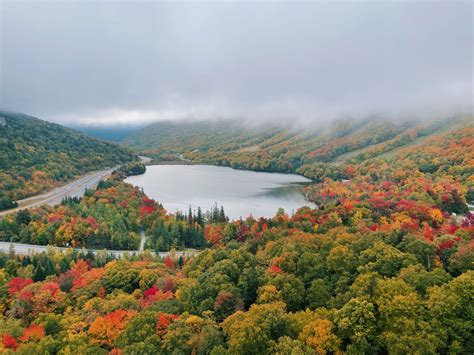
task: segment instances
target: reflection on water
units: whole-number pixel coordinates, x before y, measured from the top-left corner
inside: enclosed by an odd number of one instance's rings
[[[300,184],[293,184],[295,183],[277,187],[265,188],[261,191],[255,194],[255,197],[270,197],[286,199],[290,199],[299,198],[303,195],[304,189],[304,185]]]
[[[223,205],[227,214],[232,219],[245,218],[251,214],[256,217],[273,217],[280,207],[290,214],[305,205],[313,207],[315,206],[305,200],[303,194],[303,185],[310,181],[302,176],[291,174],[267,173],[238,170],[229,168],[203,165],[156,165],[147,167],[146,173],[142,175],[129,177],[126,181],[144,189],[145,193],[159,202],[170,212],[181,211],[187,211],[190,205],[194,210],[199,206],[204,210],[210,209],[214,204]]]

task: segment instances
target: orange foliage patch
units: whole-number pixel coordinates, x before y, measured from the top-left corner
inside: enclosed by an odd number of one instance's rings
[[[174,314],[170,314],[162,312],[159,312],[158,314],[156,326],[157,333],[161,335],[165,334],[169,325],[174,321],[179,318],[179,316]]]
[[[135,313],[134,311],[128,311],[121,309],[119,309],[108,314],[102,317],[102,316],[97,317],[92,323],[88,331],[88,333],[93,337],[92,341],[100,345],[105,346],[111,347],[114,340],[121,332],[125,327],[127,323],[130,319]]]
[[[24,342],[31,341],[35,341],[39,340],[45,336],[45,331],[43,326],[35,324],[31,324],[28,328],[25,329],[23,334],[20,340]]]

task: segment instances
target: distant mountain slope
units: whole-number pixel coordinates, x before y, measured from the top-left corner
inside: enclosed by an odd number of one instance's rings
[[[135,132],[139,131],[143,127],[120,127],[116,128],[108,126],[101,127],[87,126],[68,126],[71,128],[86,134],[86,135],[94,137],[99,139],[108,141],[113,142],[119,142],[124,139],[128,136]]]
[[[153,156],[158,160],[165,161],[183,159],[195,162],[229,166],[245,169],[287,172],[298,172],[315,179],[321,174],[316,171],[331,169],[345,163],[359,163],[407,145],[413,144],[437,132],[462,127],[472,122],[472,118],[462,118],[433,121],[406,121],[398,123],[382,120],[339,121],[325,127],[301,130],[294,130],[276,126],[249,128],[239,124],[225,121],[188,123],[184,122],[159,122],[146,127],[140,131],[129,136],[122,143],[132,148]]]
[[[115,165],[133,159],[134,155],[126,148],[89,137],[79,132],[23,114],[0,111],[0,207],[7,208],[10,201],[19,199],[34,195],[46,189],[90,171],[96,170]]]
[[[385,122],[380,124],[373,122],[356,122],[342,121],[324,128],[324,130],[316,129],[293,130],[277,125],[269,125],[253,127],[247,127],[237,122],[227,121],[202,121],[200,122],[158,122],[150,125],[124,139],[122,143],[132,148],[159,154],[188,154],[192,152],[197,153],[212,154],[218,152],[253,153],[257,151],[267,151],[275,153],[293,155],[304,155],[324,146],[329,141],[343,140],[345,136],[353,134],[361,134],[360,129],[369,129],[373,134],[376,127],[381,127],[385,134],[392,136],[401,129],[393,124]]]
[[[153,152],[160,151],[160,154],[167,154],[185,153],[196,150],[205,151],[218,147],[229,146],[227,150],[258,143],[267,138],[281,131],[281,128],[264,128],[249,129],[237,123],[225,121],[172,122],[168,121],[154,123],[127,137],[122,141],[123,144],[134,149]]]

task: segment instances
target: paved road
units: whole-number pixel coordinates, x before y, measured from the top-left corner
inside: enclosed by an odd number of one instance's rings
[[[5,215],[11,213],[24,209],[38,207],[42,205],[48,204],[53,206],[60,203],[64,197],[82,197],[86,189],[94,188],[100,180],[111,175],[112,172],[118,168],[118,166],[113,168],[105,170],[90,173],[70,183],[50,191],[44,194],[17,201],[20,207],[0,212],[0,218]],[[0,251],[9,252],[13,245],[15,254],[26,255],[47,251],[48,246],[37,245],[18,243],[0,242]],[[144,250],[146,237],[143,229],[140,234],[141,237],[139,251],[113,250],[90,250],[94,253],[105,252],[119,257],[125,254],[142,253]],[[191,256],[199,253],[199,251],[190,249],[185,251],[179,251],[173,252],[177,256]],[[158,255],[162,257],[166,257],[172,253],[168,252],[159,252]],[[64,252],[71,248],[53,247]],[[145,157],[141,157],[143,162],[148,162],[152,159]],[[76,249],[79,251],[87,252],[87,249]]]
[[[42,205],[48,204],[53,206],[60,203],[64,197],[82,197],[86,189],[90,189],[95,187],[101,179],[110,176],[113,171],[119,167],[115,167],[110,169],[92,172],[86,175],[63,186],[54,189],[46,193],[17,201],[20,207],[0,212],[0,217],[4,215],[24,209],[38,207]]]
[[[48,246],[37,245],[18,243],[0,242],[0,251],[8,253],[11,249],[12,245],[13,246],[15,254],[22,255],[29,255],[44,252],[48,250]],[[99,252],[106,252],[115,256],[120,257],[126,254],[136,254],[143,253],[139,251],[113,250],[90,250],[95,254]],[[173,253],[177,256],[187,256],[187,257],[198,254],[201,251],[197,250],[187,250],[185,251],[176,251]],[[166,257],[172,253],[170,252],[160,252],[157,254],[161,257]],[[56,247],[52,248],[65,252],[71,248]],[[86,252],[89,250],[83,249],[75,249],[79,251]],[[157,253],[152,252],[153,255]]]

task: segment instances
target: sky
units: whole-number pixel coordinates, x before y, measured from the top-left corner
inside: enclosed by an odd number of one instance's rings
[[[225,118],[255,122],[275,121],[316,123],[342,117],[360,117],[371,115],[401,117],[473,113],[473,10],[471,1],[391,1],[233,2],[81,1],[42,1],[0,0],[0,107],[68,125],[114,125],[143,124],[157,120],[202,119],[218,119]]]

